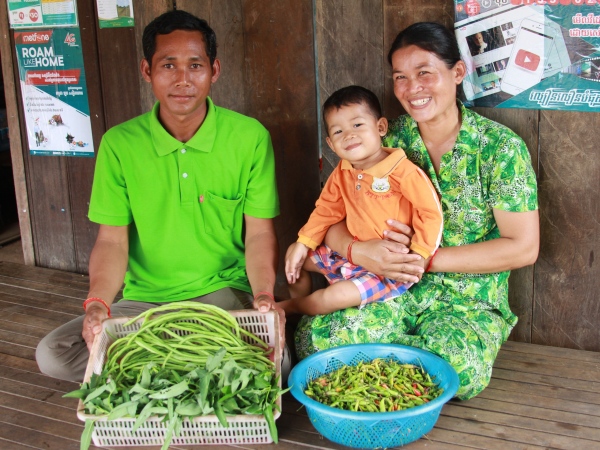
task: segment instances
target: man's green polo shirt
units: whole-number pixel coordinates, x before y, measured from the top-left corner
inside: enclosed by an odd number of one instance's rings
[[[165,130],[158,119],[159,103],[151,111],[108,130],[103,137],[97,158],[89,212],[89,219],[100,224],[119,226],[130,225],[129,242],[129,265],[125,280],[124,299],[147,301],[170,301],[188,299],[228,287],[251,292],[245,269],[243,225],[244,214],[258,218],[273,218],[279,214],[273,149],[269,132],[256,120],[214,105],[209,97],[207,116],[197,133],[186,143],[179,142]]]

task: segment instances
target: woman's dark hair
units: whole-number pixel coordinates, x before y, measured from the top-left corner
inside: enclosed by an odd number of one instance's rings
[[[325,121],[326,114],[335,109],[337,112],[341,107],[358,104],[364,104],[368,108],[372,115],[378,119],[382,118],[382,109],[378,98],[373,92],[363,87],[354,85],[350,85],[334,92],[324,103],[322,109],[322,116],[326,126],[327,126],[326,119]]]
[[[216,34],[205,20],[199,18],[183,10],[171,10],[157,17],[145,27],[142,39],[142,44],[144,57],[151,66],[152,58],[156,50],[156,36],[169,34],[174,31],[179,30],[198,31],[202,33],[206,48],[206,52],[212,65],[216,59],[217,49]]]
[[[443,25],[433,22],[418,22],[406,28],[399,33],[392,44],[388,56],[388,62],[392,65],[392,55],[398,50],[409,46],[414,45],[424,50],[435,54],[439,59],[443,61],[450,70],[461,58],[455,35]]]

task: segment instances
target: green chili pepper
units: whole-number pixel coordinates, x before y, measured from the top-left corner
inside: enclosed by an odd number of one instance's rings
[[[360,361],[356,366],[343,366],[336,370],[312,380],[307,386],[305,394],[321,403],[341,409],[356,411],[381,412],[396,411],[424,404],[440,395],[444,391],[431,381],[430,377],[422,368],[412,364],[403,364],[391,358],[377,358],[369,362]]]

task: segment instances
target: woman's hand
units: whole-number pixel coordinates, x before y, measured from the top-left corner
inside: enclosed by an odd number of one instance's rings
[[[352,255],[355,263],[378,275],[398,281],[415,283],[419,281],[424,271],[423,266],[415,264],[423,259],[419,254],[407,253],[407,247],[397,242],[375,239],[362,242],[356,242],[353,246]]]
[[[398,221],[389,219],[386,223],[392,228],[384,232],[385,240],[372,240],[364,242],[356,242],[353,246],[353,261],[375,274],[399,281],[416,283],[420,280],[424,270],[421,255],[409,253],[409,249],[414,232],[409,226]]]
[[[422,257],[417,254],[410,254],[409,249],[413,232],[409,226],[395,220],[390,219],[385,222],[391,229],[385,231],[385,239],[375,239],[363,242],[357,241],[352,245],[352,259],[354,263],[363,267],[372,273],[392,279],[405,282],[418,282],[424,271],[422,267],[413,264]],[[325,238],[325,243],[336,252],[342,255],[347,255],[348,244],[354,240],[344,221],[330,227]]]
[[[384,236],[386,240],[395,242],[401,246],[404,249],[397,252],[408,253],[411,243],[412,237],[414,233],[413,229],[409,226],[403,223],[392,219],[390,219],[385,222],[392,228],[389,230],[384,230]],[[401,248],[396,246],[393,248]]]

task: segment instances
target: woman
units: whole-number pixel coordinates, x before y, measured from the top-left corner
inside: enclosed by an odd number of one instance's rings
[[[392,342],[426,349],[446,359],[458,372],[461,385],[456,397],[467,400],[481,392],[489,382],[492,366],[501,345],[507,338],[518,318],[509,310],[507,291],[509,271],[536,262],[539,244],[539,226],[536,179],[524,141],[510,130],[467,109],[457,99],[457,90],[466,73],[454,35],[441,25],[433,23],[417,23],[402,31],[395,40],[388,55],[393,71],[394,93],[407,113],[394,121],[384,139],[384,146],[404,148],[410,159],[428,173],[440,196],[444,215],[444,230],[441,248],[426,264],[426,271],[412,263],[420,256],[406,253],[412,231],[406,225],[390,220],[386,240],[354,242],[343,222],[330,229],[325,242],[344,257],[351,246],[353,262],[386,277],[417,283],[402,296],[388,302],[371,304],[361,310],[351,308],[323,316],[302,317],[294,337],[299,358],[323,349],[358,342]]]

